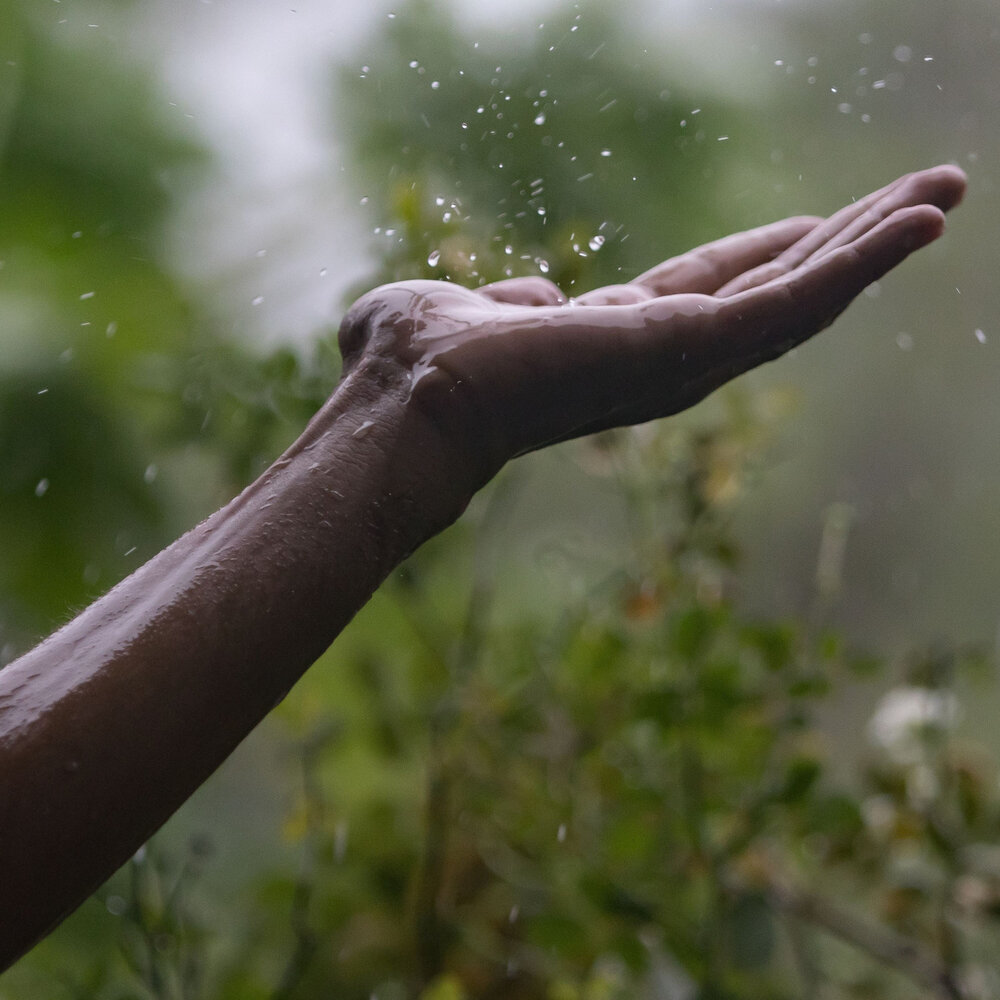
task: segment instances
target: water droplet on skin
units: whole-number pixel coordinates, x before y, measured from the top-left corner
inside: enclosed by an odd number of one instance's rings
[[[359,438],[364,437],[374,425],[374,421],[370,420],[366,420],[353,432],[352,437]]]
[[[428,265],[433,267],[437,266],[440,260],[441,254],[439,250],[434,250],[428,255],[427,260]]]

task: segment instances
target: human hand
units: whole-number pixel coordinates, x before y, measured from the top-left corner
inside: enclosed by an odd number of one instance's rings
[[[339,334],[347,376],[368,370],[383,384],[401,385],[408,407],[422,419],[450,457],[445,467],[469,496],[511,458],[548,444],[612,427],[643,422],[686,409],[735,376],[779,356],[829,325],[863,289],[942,233],[945,212],[962,200],[966,179],[958,168],[944,166],[908,175],[824,220],[810,217],[793,218],[711,243],[657,266],[628,284],[608,286],[569,300],[554,284],[540,277],[515,278],[471,291],[446,282],[407,281],[379,288],[361,298],[346,315]]]

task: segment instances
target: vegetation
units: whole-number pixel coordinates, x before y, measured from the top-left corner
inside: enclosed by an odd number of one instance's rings
[[[981,655],[941,644],[895,662],[857,652],[828,622],[839,595],[851,511],[832,506],[819,540],[815,590],[798,619],[758,620],[743,611],[744,562],[732,526],[736,511],[764,473],[790,403],[782,392],[740,388],[667,424],[618,431],[517,462],[479,499],[462,523],[421,550],[386,586],[280,708],[265,743],[269,766],[249,779],[281,789],[282,826],[264,833],[273,852],[242,873],[214,847],[219,828],[257,822],[247,809],[216,817],[188,842],[166,830],[45,943],[0,979],[0,997],[287,1000],[310,997],[445,1000],[496,996],[544,1000],[898,997],[986,998],[1000,995],[1000,871],[997,760],[960,730],[961,711],[985,681]],[[0,49],[14,85],[0,93],[0,297],[5,375],[0,384],[0,641],[5,661],[259,471],[331,390],[338,367],[327,331],[312,352],[260,355],[223,337],[156,248],[170,198],[161,179],[197,170],[205,154],[155,115],[152,86],[99,51],[55,42],[16,3],[0,1]],[[378,228],[379,281],[419,275],[479,283],[518,273],[545,273],[568,288],[631,277],[667,249],[679,250],[747,221],[718,209],[734,181],[717,141],[738,131],[752,151],[753,120],[723,103],[697,105],[656,63],[626,59],[623,29],[595,12],[559,15],[524,40],[473,45],[439,8],[415,2],[397,12],[338,76],[338,113]],[[834,696],[854,684],[873,704],[867,734],[838,732]]]

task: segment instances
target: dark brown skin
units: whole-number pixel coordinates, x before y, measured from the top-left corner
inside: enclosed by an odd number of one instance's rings
[[[10,964],[73,909],[133,853],[218,766],[328,646],[389,572],[421,543],[457,519],[475,492],[511,458],[551,443],[614,426],[643,422],[683,410],[743,371],[778,356],[830,324],[864,288],[943,232],[944,212],[961,201],[966,181],[957,168],[940,167],[901,179],[828,219],[796,218],[722,240],[658,266],[629,284],[599,289],[571,301],[543,278],[514,279],[471,292],[445,282],[409,281],[377,289],[360,299],[345,316],[340,335],[346,368],[341,383],[295,444],[235,500],[158,555],[49,639],[0,672],[0,969]]]

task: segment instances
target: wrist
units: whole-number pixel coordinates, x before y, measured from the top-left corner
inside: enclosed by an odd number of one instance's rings
[[[477,471],[474,456],[463,456],[460,443],[451,439],[422,407],[407,370],[367,358],[349,372],[300,437],[276,464],[275,469],[288,462],[306,479],[310,493],[319,489],[325,499],[316,514],[323,519],[366,534],[373,558],[386,574],[421,544],[447,527],[460,516],[477,490],[490,476]]]

